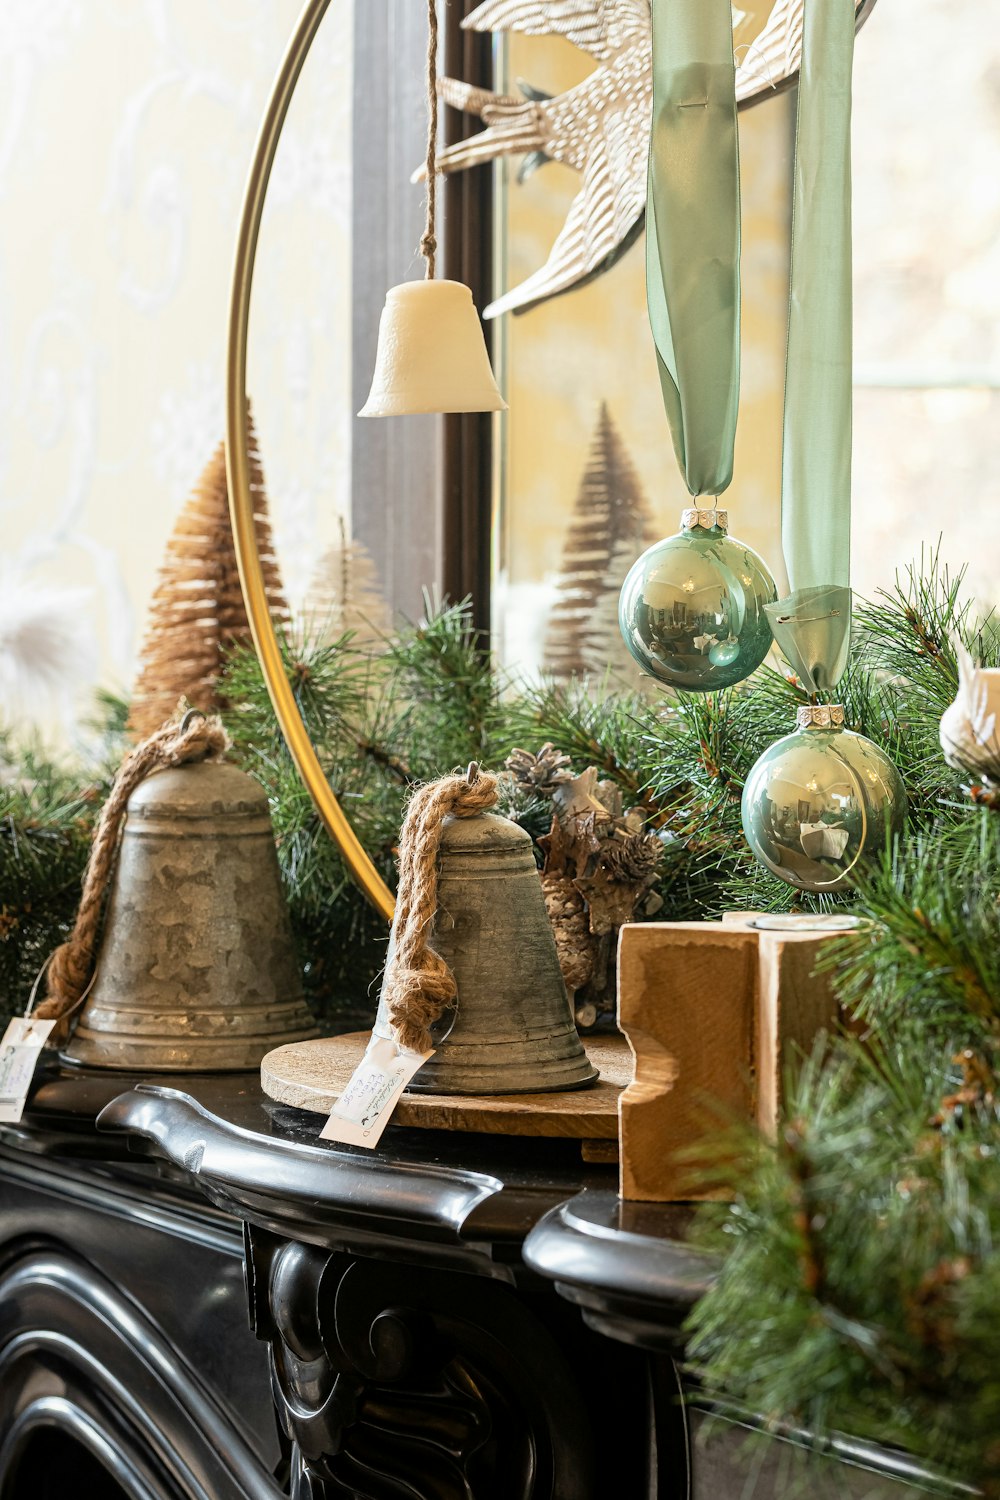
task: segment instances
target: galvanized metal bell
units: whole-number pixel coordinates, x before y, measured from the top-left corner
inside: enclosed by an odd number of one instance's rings
[[[233,765],[204,761],[159,771],[140,783],[129,801],[93,985],[64,1058],[76,1064],[142,1071],[234,1071],[254,1068],[272,1046],[317,1035],[304,1000],[289,918],[281,887],[267,798],[259,784]]]
[[[457,984],[457,1001],[431,1029],[436,1051],[407,1087],[416,1092],[477,1095],[558,1091],[582,1087],[598,1077],[579,1038],[561,972],[529,834],[509,819],[487,812],[471,817],[445,819],[441,831],[438,896],[433,945],[452,970]],[[384,986],[375,1025],[376,1035],[392,1036]]]

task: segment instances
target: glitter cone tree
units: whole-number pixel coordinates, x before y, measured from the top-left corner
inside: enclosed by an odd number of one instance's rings
[[[339,523],[339,543],[329,548],[320,559],[307,596],[305,612],[316,640],[322,644],[332,643],[350,632],[355,646],[372,651],[381,649],[392,627],[391,612],[381,591],[376,566],[369,552],[360,541],[348,538],[342,517]]]
[[[544,669],[558,679],[603,674],[609,665],[627,675],[628,661],[617,627],[617,599],[627,568],[655,539],[653,518],[634,467],[606,405],[602,404],[586,467],[575,502],[563,550],[557,597],[551,614],[545,642]]]
[[[230,521],[224,444],[219,444],[179,516],[168,544],[151,603],[129,719],[129,728],[136,740],[146,737],[173,715],[181,702],[207,710],[226,706],[218,686],[227,650],[251,637],[241,589]],[[253,420],[249,420],[249,454],[256,539],[272,616],[286,623],[289,619],[268,519],[266,492]]]

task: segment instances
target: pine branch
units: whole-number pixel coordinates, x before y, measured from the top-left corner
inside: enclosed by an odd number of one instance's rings
[[[934,1091],[945,1083],[948,1070],[925,1056],[910,1059],[897,1073],[898,1057],[869,1059],[851,1042],[826,1061],[818,1050],[803,1075],[789,1110],[795,1124],[775,1143],[748,1144],[736,1203],[701,1215],[702,1243],[726,1254],[719,1280],[690,1319],[692,1361],[711,1392],[724,1392],[775,1418],[804,1425],[817,1434],[839,1430],[901,1444],[960,1478],[996,1486],[998,1472],[994,1428],[998,1390],[994,1365],[1000,1343],[984,1299],[1000,1285],[1000,1254],[992,1248],[1000,1221],[1000,1162],[983,1144],[996,1138],[997,1118],[989,1111],[968,1119],[961,1131],[933,1131],[927,1124]]]
[[[385,656],[388,672],[385,692],[390,702],[406,705],[396,729],[406,748],[399,751],[418,780],[425,780],[465,767],[472,760],[489,767],[500,767],[510,747],[504,748],[502,696],[506,683],[481,634],[473,627],[469,600],[454,604],[424,595],[425,615],[419,623],[405,627],[388,645]]]
[[[647,758],[647,746],[659,728],[663,711],[660,705],[636,694],[619,694],[608,690],[606,683],[595,683],[585,678],[558,684],[550,680],[537,685],[522,685],[520,693],[504,703],[504,730],[514,743],[528,745],[550,741],[579,766],[595,765],[603,778],[613,781],[622,791],[627,805],[641,804],[653,820],[667,816],[670,803],[660,803],[650,790],[656,762]]]
[[[865,924],[858,936],[843,941],[837,983],[843,1000],[859,1017],[884,1031],[919,1014],[933,1032],[978,1034],[983,1027],[1000,1034],[1000,832],[990,815],[970,808],[961,824],[933,827],[885,858],[860,884],[856,909]]]
[[[50,953],[68,934],[74,920],[94,822],[102,799],[102,788],[86,785],[81,789],[79,778],[50,761],[35,748],[18,751],[4,738],[0,742],[0,1011],[5,1019],[25,1006],[34,980]]]

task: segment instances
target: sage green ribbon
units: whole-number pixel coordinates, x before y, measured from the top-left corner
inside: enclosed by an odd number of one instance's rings
[[[719,495],[731,482],[739,394],[740,232],[739,171],[731,0],[652,0],[653,106],[646,217],[647,299],[664,401],[678,462],[692,495]]]
[[[777,641],[810,694],[834,688],[848,661],[851,613],[850,540],[852,407],[851,144],[851,94],[856,0],[805,0],[803,46],[798,89],[792,222],[791,269],[783,437],[782,500],[782,546],[792,594],[767,609]]]

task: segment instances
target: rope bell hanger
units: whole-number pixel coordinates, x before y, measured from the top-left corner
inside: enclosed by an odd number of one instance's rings
[[[436,279],[437,94],[438,21],[435,0],[428,0],[428,44],[426,69],[428,110],[426,165],[427,191],[425,228],[419,247],[426,264],[425,280],[405,282],[389,289],[380,319],[376,363],[371,389],[359,417],[376,417],[428,413],[489,412],[507,409],[493,376],[480,320],[469,288],[461,282]]]

